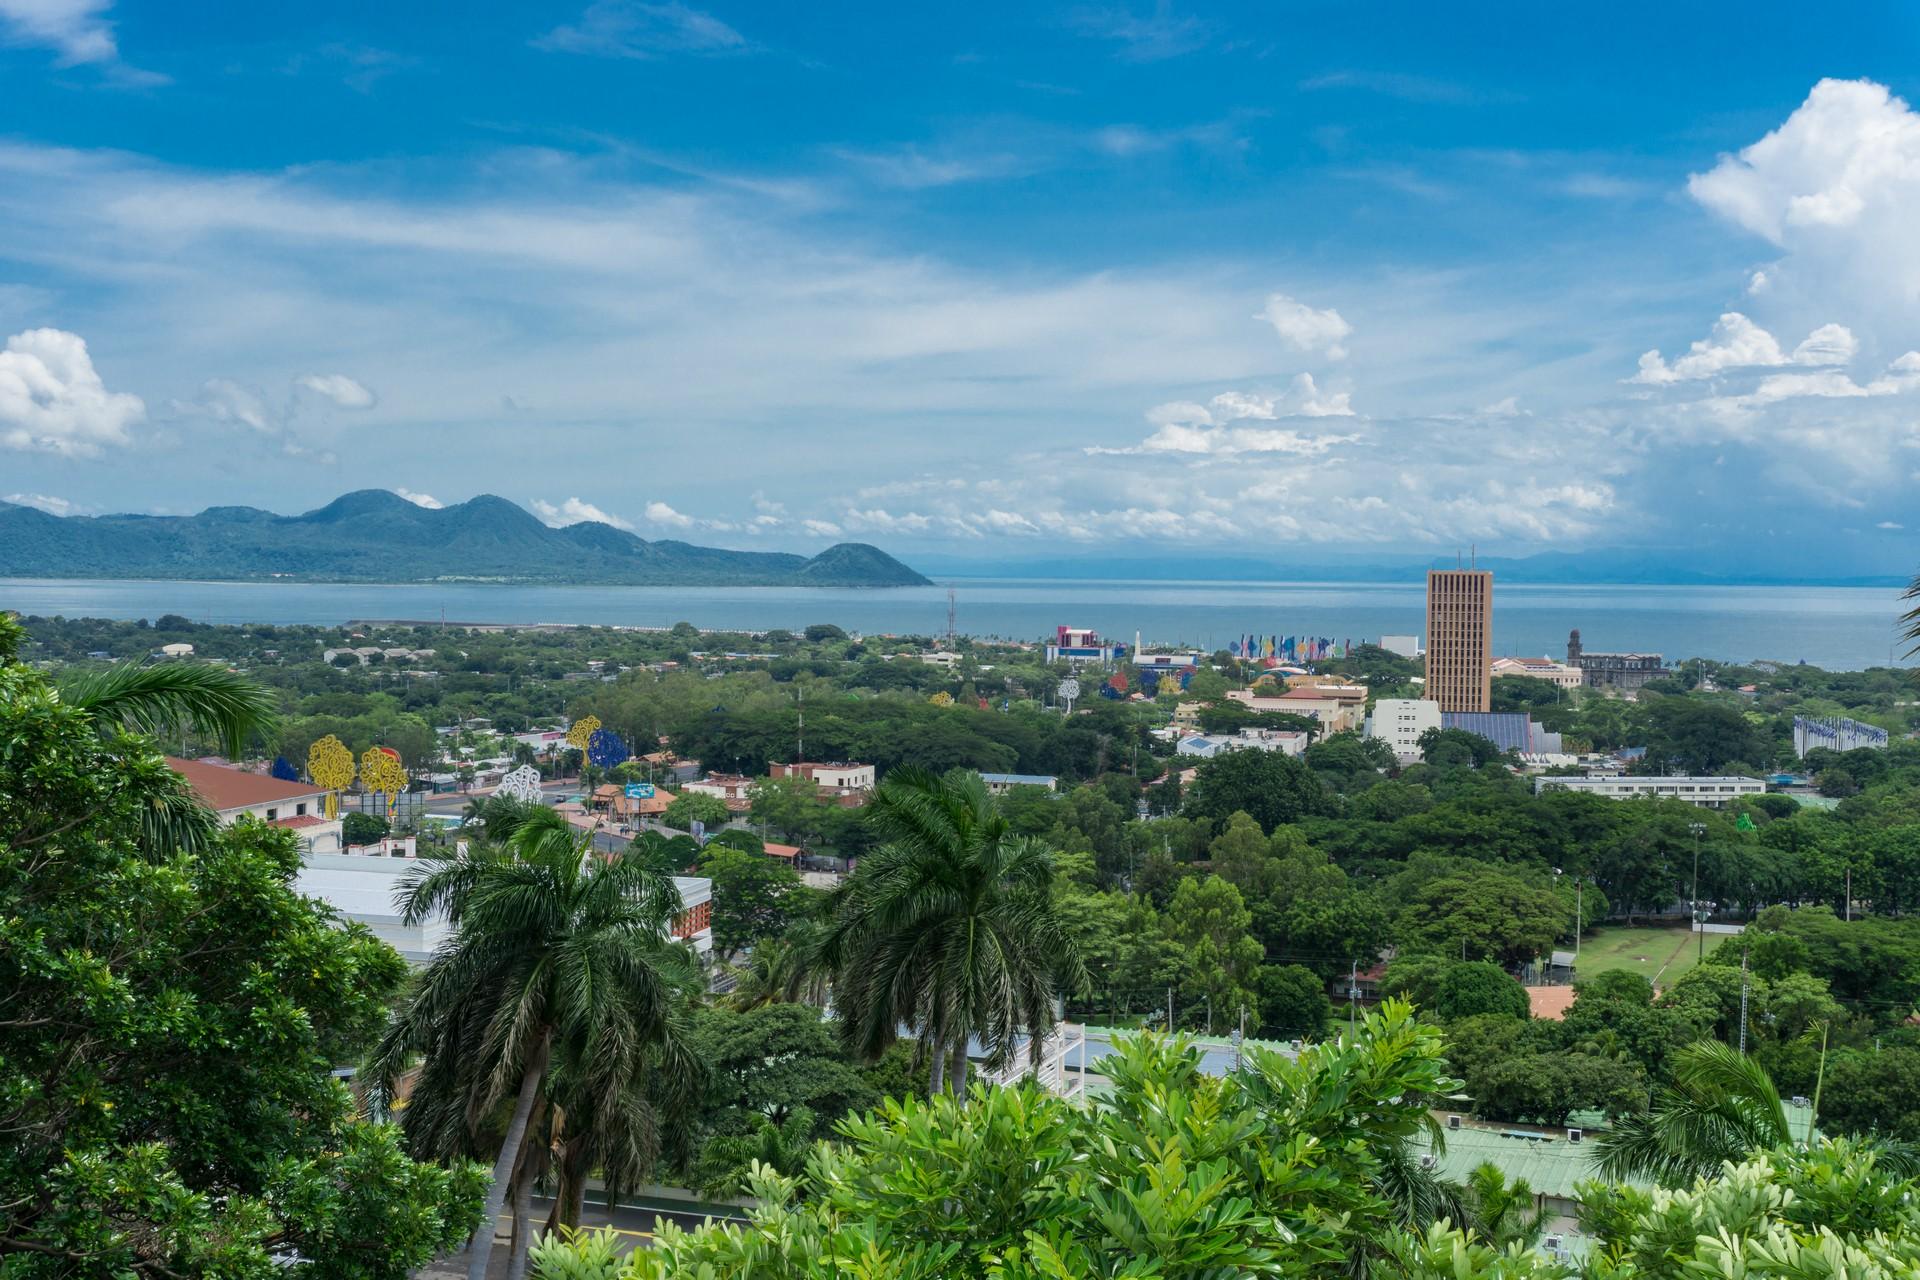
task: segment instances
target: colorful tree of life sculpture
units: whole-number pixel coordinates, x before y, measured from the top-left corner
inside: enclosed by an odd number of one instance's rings
[[[594,765],[604,770],[611,770],[629,759],[632,754],[618,732],[600,727],[591,734],[586,751],[587,757]]]
[[[405,791],[409,778],[397,752],[388,747],[374,746],[362,754],[360,765],[360,779],[369,792],[386,794],[388,815],[390,822],[397,812],[397,795]]]
[[[602,728],[602,721],[597,717],[589,714],[573,722],[566,735],[566,742],[583,753],[587,751],[593,735]]]
[[[523,765],[507,773],[497,788],[495,794],[526,804],[538,803],[541,798],[541,779],[538,770],[530,765]]]
[[[329,734],[313,743],[308,753],[307,772],[313,784],[326,788],[328,792],[325,803],[326,817],[330,819],[337,817],[339,812],[338,793],[351,785],[356,774],[352,753],[336,736]]]

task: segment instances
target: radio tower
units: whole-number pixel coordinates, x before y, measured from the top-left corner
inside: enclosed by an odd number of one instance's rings
[[[955,643],[956,621],[956,590],[950,586],[947,591],[947,612],[946,645],[948,652],[953,651]]]
[[[798,707],[798,712],[796,736],[796,751],[795,764],[805,762],[804,741],[804,686],[797,686],[796,691]]]

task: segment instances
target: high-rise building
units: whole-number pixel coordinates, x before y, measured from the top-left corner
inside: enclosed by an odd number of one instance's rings
[[[1427,639],[1425,696],[1438,703],[1441,712],[1483,712],[1490,711],[1492,582],[1491,571],[1467,570],[1432,570],[1427,577]]]

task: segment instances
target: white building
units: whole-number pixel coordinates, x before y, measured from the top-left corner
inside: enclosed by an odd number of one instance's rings
[[[1546,680],[1560,688],[1578,688],[1585,684],[1585,673],[1581,668],[1547,658],[1515,657],[1500,657],[1491,662],[1491,676],[1518,676]]]
[[[1422,652],[1419,637],[1411,635],[1383,635],[1379,641],[1379,647],[1400,657],[1411,659],[1418,658]]]
[[[245,815],[295,831],[305,853],[334,854],[342,849],[342,821],[338,818],[328,819],[325,815],[326,790],[310,783],[292,782],[211,763],[167,757],[168,766],[183,777],[200,801],[217,814],[222,825],[231,825]]]
[[[942,651],[921,653],[920,660],[925,665],[938,667],[948,671],[954,671],[963,661],[962,655],[956,652]]]
[[[1230,751],[1239,750],[1277,751],[1288,756],[1301,756],[1307,747],[1309,735],[1301,731],[1246,729],[1234,735],[1191,735],[1179,741],[1176,747],[1177,755],[1208,758]]]
[[[157,652],[162,656],[172,658],[191,657],[195,652],[194,647],[191,643],[175,642],[161,645]]]
[[[372,851],[380,846],[366,846],[367,852],[307,855],[294,884],[300,893],[327,903],[344,918],[363,925],[414,965],[424,965],[453,930],[442,914],[416,924],[406,924],[394,904],[395,896],[417,861],[409,855],[386,856]],[[703,955],[711,951],[711,880],[701,877],[673,877],[683,904],[672,930],[675,937],[689,942]]]
[[[1535,779],[1536,795],[1555,788],[1619,799],[1642,798],[1674,798],[1699,807],[1723,808],[1737,799],[1765,794],[1766,786],[1761,780],[1744,777],[1656,777],[1619,775],[1603,777],[1539,777]]]
[[[1386,742],[1398,761],[1403,763],[1416,762],[1423,758],[1419,740],[1429,730],[1439,730],[1442,726],[1441,713],[1438,702],[1426,699],[1380,699],[1375,702],[1372,714],[1367,723],[1367,736]]]
[[[1003,795],[1014,787],[1027,786],[1040,787],[1050,792],[1057,790],[1057,777],[1050,775],[1028,775],[1008,773],[982,772],[980,776],[990,794]]]
[[[768,768],[772,778],[804,777],[813,781],[824,791],[852,792],[873,790],[877,780],[876,766],[869,764],[846,762],[802,762],[790,764],[774,763]]]

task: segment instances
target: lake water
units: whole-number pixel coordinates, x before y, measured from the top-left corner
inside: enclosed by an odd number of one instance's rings
[[[1168,582],[955,578],[935,587],[878,589],[305,584],[0,579],[0,607],[29,614],[131,618],[177,613],[202,622],[338,624],[357,619],[666,626],[683,620],[705,629],[794,629],[821,621],[866,633],[938,634],[946,628],[947,586],[954,588],[958,630],[966,634],[1032,640],[1061,625],[1088,627],[1130,643],[1138,630],[1149,645],[1189,644],[1215,649],[1245,633],[1376,640],[1383,634],[1417,634],[1423,629],[1424,584]],[[1495,582],[1495,653],[1563,656],[1569,630],[1578,627],[1589,650],[1639,650],[1680,658],[1804,660],[1834,670],[1904,662],[1895,624],[1902,605],[1892,588],[1792,587],[1505,586]]]

